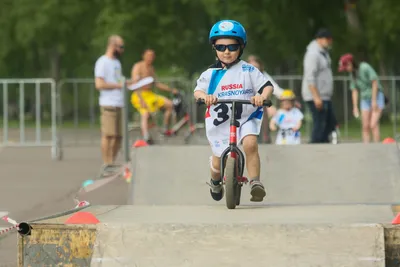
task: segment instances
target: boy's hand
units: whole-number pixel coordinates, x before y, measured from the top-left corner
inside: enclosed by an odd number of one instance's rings
[[[204,99],[206,105],[209,106],[217,103],[218,100],[216,96],[212,95],[206,95]]]
[[[267,99],[264,99],[264,97],[260,95],[256,95],[257,96],[253,96],[251,99],[251,103],[256,106],[263,106],[263,102]]]
[[[271,124],[270,125],[270,130],[272,131],[276,131],[277,129],[276,125],[275,124],[275,123]]]

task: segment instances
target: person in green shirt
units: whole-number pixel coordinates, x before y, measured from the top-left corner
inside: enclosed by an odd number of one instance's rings
[[[385,97],[383,93],[383,88],[380,82],[377,74],[373,67],[365,61],[357,62],[352,54],[344,54],[339,61],[339,72],[347,71],[350,75],[350,89],[352,93],[353,115],[357,118],[359,117],[359,111],[358,104],[360,100],[360,104],[362,123],[362,137],[364,143],[370,143],[370,130],[372,133],[374,143],[380,141],[380,132],[379,123],[382,112],[385,106]]]

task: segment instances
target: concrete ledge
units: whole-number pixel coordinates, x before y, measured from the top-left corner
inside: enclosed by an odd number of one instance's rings
[[[213,266],[272,266],[277,267],[296,266],[300,267],[319,266],[368,266],[385,267],[385,252],[383,230],[381,225],[295,225],[237,224],[193,224],[189,225],[175,224],[112,224],[110,225],[99,225],[94,251],[93,258],[108,259],[106,263],[100,266],[122,266],[128,263],[132,266],[189,266],[194,267]],[[92,267],[101,265],[92,261]]]
[[[197,267],[210,266],[272,266],[277,267],[290,266],[307,267],[311,266],[382,267],[400,266],[400,228],[389,225],[373,224],[277,224],[253,223],[211,224],[131,223],[127,224],[115,223],[103,223],[95,226],[44,224],[34,224],[31,236],[19,237],[19,266],[37,266],[41,264],[55,266],[172,266],[176,267],[183,266]]]
[[[388,225],[384,225],[385,246],[386,262],[386,267],[396,267],[400,266],[400,225],[396,226]]]
[[[93,252],[93,248],[97,235],[95,226],[73,225],[49,224],[32,224],[32,232],[30,236],[18,237],[18,266],[90,266],[90,264]]]

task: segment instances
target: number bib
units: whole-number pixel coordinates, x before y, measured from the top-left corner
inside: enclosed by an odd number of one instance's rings
[[[219,156],[229,144],[230,130],[230,122],[232,114],[232,105],[230,104],[221,103],[214,106],[207,107],[205,125],[206,123],[206,134],[215,156]],[[260,107],[254,107],[251,105],[236,105],[236,119],[240,125],[237,129],[237,144],[239,146],[243,137],[250,134],[255,135],[259,135],[261,127],[261,119],[263,115],[263,109]]]
[[[202,73],[197,82],[195,90],[201,90],[208,95],[213,95],[220,99],[228,99],[249,100],[258,93],[263,86],[267,84],[268,79],[256,68],[242,60],[228,69],[223,69],[219,67],[210,68],[206,71]],[[206,132],[208,140],[212,148],[214,155],[219,156],[225,148],[229,146],[230,126],[230,121],[232,114],[232,104],[221,103],[208,107],[205,116]],[[258,135],[261,127],[261,121],[263,114],[263,108],[250,105],[238,105],[236,107],[236,119],[240,125],[237,130],[237,143],[239,146],[243,137],[250,134]]]
[[[232,106],[233,105],[229,104],[222,103],[217,105],[211,110],[216,113],[216,117],[213,121],[213,126],[218,126],[228,121],[230,121],[232,114]],[[243,112],[243,105],[239,104],[236,104],[235,113],[236,111],[235,118],[236,120],[240,122]]]

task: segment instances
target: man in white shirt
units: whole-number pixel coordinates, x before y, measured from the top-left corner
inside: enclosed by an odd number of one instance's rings
[[[124,51],[124,41],[119,35],[113,35],[108,38],[107,50],[105,54],[98,58],[95,65],[95,83],[96,89],[100,91],[99,102],[101,113],[101,131],[102,135],[101,144],[102,155],[104,164],[104,169],[113,165],[117,156],[121,143],[122,136],[121,121],[121,111],[124,105],[123,100],[123,94],[122,90],[123,86],[122,79],[122,71],[121,64],[119,59]]]

